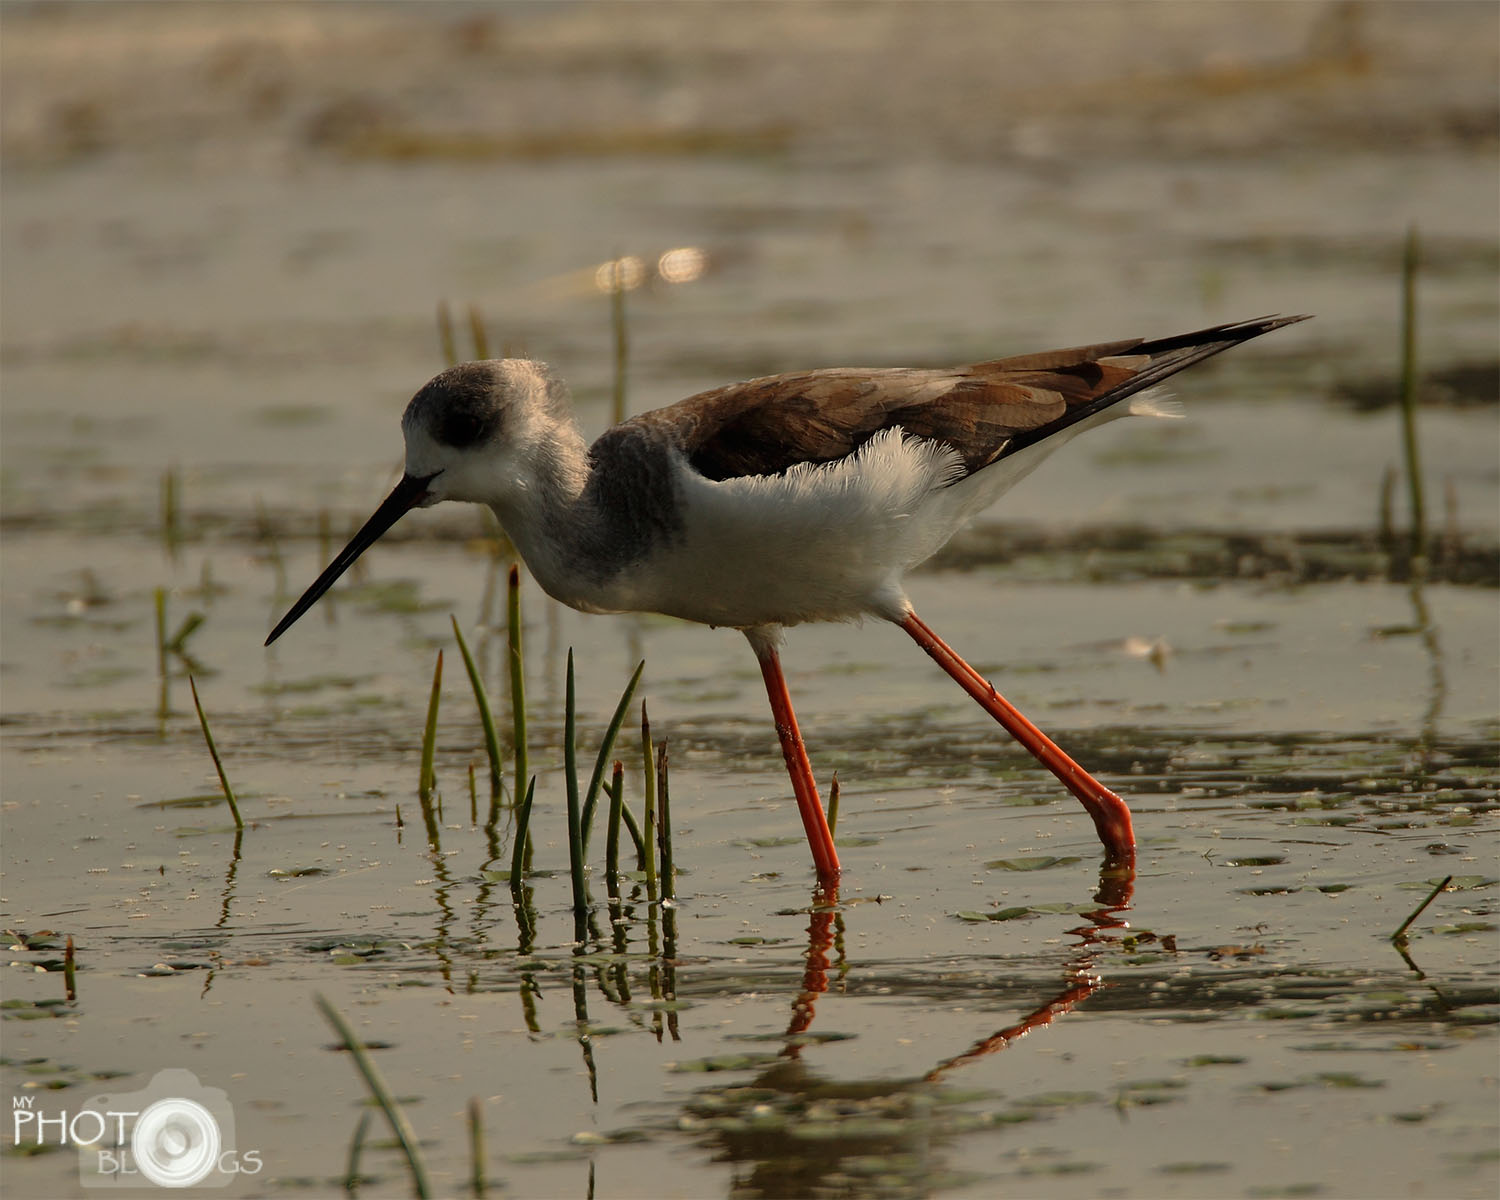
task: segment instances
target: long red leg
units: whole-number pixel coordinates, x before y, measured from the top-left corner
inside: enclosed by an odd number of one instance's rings
[[[840,866],[832,835],[819,797],[811,767],[795,716],[776,648],[765,640],[752,637],[751,641],[759,661],[783,753],[818,875],[822,880],[835,880],[839,874]]]
[[[1131,815],[1123,799],[1097,781],[1004,698],[929,627],[911,612],[900,625],[955,681],[1045,767],[1052,772],[1089,812],[1108,857],[1120,863],[1134,863],[1135,844]]]

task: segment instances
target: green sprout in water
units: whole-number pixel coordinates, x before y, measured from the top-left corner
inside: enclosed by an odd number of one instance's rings
[[[244,828],[244,823],[237,805],[236,797],[227,777],[222,761],[218,752],[203,708],[198,694],[193,676],[189,675],[189,683],[200,726],[220,781],[223,792],[234,819],[236,830],[241,832]]]
[[[1417,230],[1413,224],[1408,230],[1404,246],[1402,272],[1402,317],[1401,400],[1402,438],[1408,484],[1411,527],[1411,552],[1414,572],[1421,569],[1419,565],[1426,555],[1425,507],[1416,421],[1417,390],[1416,278],[1419,265],[1419,246]]]
[[[1406,933],[1410,927],[1440,893],[1445,890],[1455,877],[1451,874],[1441,880],[1428,894],[1391,936],[1391,941],[1399,946],[1404,944],[1407,940]]]
[[[454,632],[473,691],[484,734],[489,762],[492,797],[498,796],[501,786],[501,766],[502,756],[488,696],[474,659],[459,626],[456,617],[450,617]]]
[[[672,844],[669,791],[669,770],[668,747],[665,739],[657,748],[656,778],[659,810],[658,843],[660,854],[660,886],[662,900],[675,898],[675,875]]]
[[[508,576],[508,659],[515,762],[514,767],[514,796],[520,797],[525,781],[528,777],[527,732],[520,598],[519,566],[512,564]]]
[[[654,901],[657,897],[657,880],[655,850],[655,830],[657,799],[657,781],[655,767],[655,755],[646,705],[644,700],[641,707],[641,731],[643,758],[643,782],[644,786],[642,842],[641,848],[648,901]]]
[[[566,667],[564,726],[564,767],[567,798],[568,839],[574,913],[579,915],[588,909],[584,875],[584,844],[576,759],[576,708],[574,658],[570,647]]]
[[[612,715],[599,749],[582,809],[582,846],[586,855],[599,792],[602,784],[606,763],[610,760],[619,731],[622,726],[631,700],[644,670],[645,663],[643,659],[637,666],[626,686]]]
[[[436,784],[434,763],[437,722],[440,699],[443,662],[443,655],[441,649],[437,655],[428,706],[422,746],[418,790],[418,795],[427,828],[429,841],[435,848],[439,840],[438,823],[432,800]]]
[[[513,889],[518,888],[524,874],[526,857],[525,850],[529,837],[529,827],[537,778],[533,776],[526,787],[523,799],[517,812],[515,835],[511,869],[511,882]]]

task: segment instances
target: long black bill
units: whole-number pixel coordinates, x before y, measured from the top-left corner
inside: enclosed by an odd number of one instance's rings
[[[346,570],[375,542],[407,512],[425,499],[433,475],[418,477],[405,475],[351,540],[273,629],[263,645],[269,646],[324,595]]]

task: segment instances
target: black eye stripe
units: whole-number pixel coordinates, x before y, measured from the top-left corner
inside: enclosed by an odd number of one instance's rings
[[[435,377],[414,396],[407,409],[402,425],[422,429],[437,443],[453,449],[465,449],[486,441],[493,435],[500,422],[501,408],[497,401],[497,381],[494,363],[477,362],[458,365]]]

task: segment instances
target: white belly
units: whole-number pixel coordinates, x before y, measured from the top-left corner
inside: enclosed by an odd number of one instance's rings
[[[747,477],[715,482],[685,471],[680,479],[681,534],[612,581],[600,597],[609,607],[660,612],[703,623],[743,628],[879,615],[900,619],[904,601],[899,576],[941,546],[956,528],[932,501],[961,468],[952,450],[890,430],[874,437],[852,458],[836,464],[798,466],[777,477]]]

